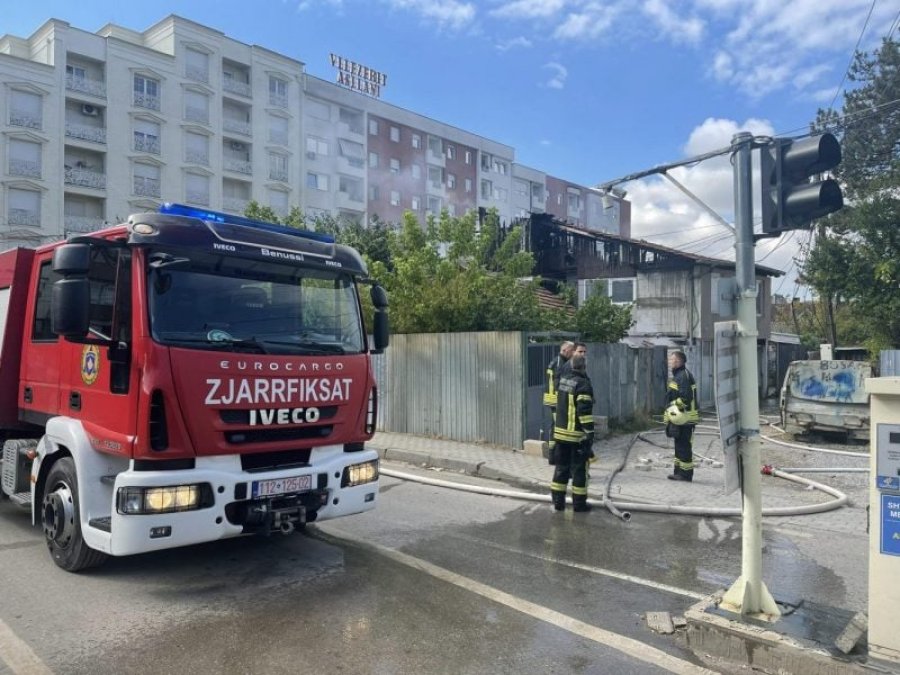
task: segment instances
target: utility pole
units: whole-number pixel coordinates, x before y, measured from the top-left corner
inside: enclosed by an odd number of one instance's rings
[[[780,616],[780,610],[762,580],[762,515],[760,470],[761,464],[761,441],[759,435],[759,423],[757,337],[755,251],[752,211],[752,176],[751,153],[753,138],[750,133],[742,132],[735,135],[732,140],[734,180],[736,270],[738,301],[738,349],[740,434],[738,447],[741,465],[742,509],[742,574],[726,593],[720,605],[739,614],[765,614],[773,620]]]

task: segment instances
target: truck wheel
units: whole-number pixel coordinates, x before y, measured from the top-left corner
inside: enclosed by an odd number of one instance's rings
[[[47,478],[41,508],[41,522],[46,541],[51,555],[55,563],[63,569],[73,572],[102,564],[108,555],[88,547],[82,537],[80,522],[80,513],[75,465],[71,458],[66,457],[57,461],[51,468]]]

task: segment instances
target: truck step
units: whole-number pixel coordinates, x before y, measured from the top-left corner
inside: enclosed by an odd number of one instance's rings
[[[16,493],[9,496],[10,501],[18,506],[30,508],[31,504],[31,496],[30,492],[22,492],[20,493]]]
[[[94,528],[107,532],[111,532],[111,517],[103,517],[99,518],[93,518],[89,520],[89,525]]]

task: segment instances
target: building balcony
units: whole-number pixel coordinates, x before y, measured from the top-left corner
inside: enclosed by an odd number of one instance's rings
[[[244,214],[249,204],[249,200],[247,199],[232,197],[223,197],[223,209],[235,213]]]
[[[207,192],[188,190],[185,195],[186,201],[190,203],[208,207],[210,203],[209,193]]]
[[[446,197],[446,189],[445,185],[442,181],[432,180],[426,180],[426,190],[429,195],[437,196],[442,198]]]
[[[288,103],[288,99],[286,94],[281,94],[270,92],[269,95],[269,105],[285,109],[289,108]]]
[[[186,65],[185,70],[185,78],[202,83],[207,84],[209,83],[209,69],[193,65]]]
[[[64,215],[64,226],[66,233],[87,233],[99,230],[106,226],[105,220],[97,216],[84,216]]]
[[[439,166],[442,168],[446,168],[446,158],[444,154],[436,152],[430,147],[427,152],[427,163],[435,166]]]
[[[17,176],[35,178],[40,179],[42,174],[42,167],[40,162],[20,159],[10,158],[8,169],[10,175]]]
[[[70,138],[102,144],[106,143],[106,128],[75,124],[75,123],[66,122],[65,129],[65,135]]]
[[[341,209],[347,209],[357,211],[365,211],[365,201],[362,194],[343,191],[338,191],[336,194],[336,206]]]
[[[339,171],[355,177],[364,177],[366,172],[366,163],[364,159],[344,156],[341,156],[339,160]]]
[[[269,142],[275,144],[285,146],[289,144],[287,131],[275,130],[270,129],[268,134],[268,138]]]
[[[9,124],[13,126],[17,126],[31,129],[42,130],[42,116],[27,112],[14,110],[11,110],[9,116]]]
[[[205,166],[209,166],[209,156],[208,151],[188,148],[185,153],[185,161],[189,163],[197,164]]]
[[[18,208],[9,208],[7,219],[9,225],[19,225],[33,227],[40,227],[40,213],[34,210]]]
[[[66,75],[66,89],[88,94],[100,98],[106,98],[106,85],[103,81],[85,77],[79,77],[72,75]]]
[[[137,152],[142,152],[156,154],[160,154],[160,141],[158,138],[148,137],[135,137],[133,140],[133,150]]]
[[[160,198],[161,194],[161,185],[159,179],[140,176],[134,176],[133,181],[133,194],[144,197]]]
[[[288,182],[288,171],[281,169],[270,168],[268,174],[269,179],[275,181]]]
[[[222,84],[224,91],[231,93],[237,94],[244,97],[251,98],[252,94],[252,90],[249,83],[236,80],[232,78],[223,78],[223,84]]]
[[[136,92],[135,91],[133,100],[134,106],[154,110],[159,111],[161,106],[160,97],[142,93]]]
[[[338,122],[338,136],[353,138],[358,141],[360,140],[364,140],[365,134],[361,119],[358,125],[351,125],[346,122]]]
[[[209,125],[209,115],[208,110],[190,106],[185,107],[184,119],[187,121],[197,123],[204,125]]]
[[[243,160],[225,158],[223,164],[225,169],[243,174],[252,175],[253,171],[251,162]]]
[[[97,189],[106,189],[106,178],[105,174],[84,169],[65,168],[64,184]]]
[[[245,136],[251,136],[251,126],[249,122],[225,118],[223,121],[223,130],[226,132],[233,133]]]

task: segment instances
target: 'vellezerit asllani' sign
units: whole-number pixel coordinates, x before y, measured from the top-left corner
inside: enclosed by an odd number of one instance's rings
[[[332,53],[331,52],[330,57],[331,65],[338,70],[336,78],[337,83],[350,89],[375,97],[380,97],[381,88],[386,86],[386,74]]]

